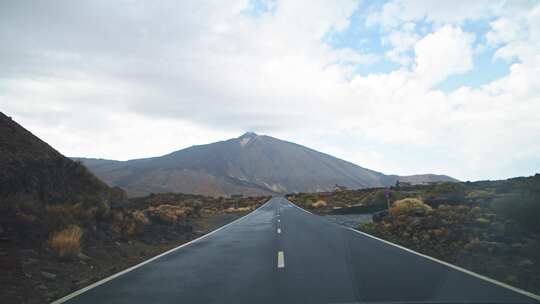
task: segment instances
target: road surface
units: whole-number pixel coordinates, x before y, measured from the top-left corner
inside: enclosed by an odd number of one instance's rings
[[[295,206],[284,198],[273,198],[259,209],[213,233],[83,292],[57,302],[74,304],[117,303],[352,303],[378,302],[522,302],[536,303],[532,298],[424,257],[327,221]]]

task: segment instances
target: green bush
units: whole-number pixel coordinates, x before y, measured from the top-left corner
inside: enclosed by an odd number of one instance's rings
[[[387,204],[387,200],[385,196],[385,189],[379,189],[369,194],[362,199],[361,202],[364,205],[385,205]],[[390,191],[390,202],[394,201],[395,200],[399,198],[395,192],[395,191]]]
[[[491,204],[492,209],[499,215],[505,218],[511,219],[516,221],[526,228],[535,231],[540,231],[540,191],[538,192],[528,190],[523,191],[518,191],[496,198]]]
[[[465,186],[461,183],[446,182],[438,184],[432,189],[428,192],[428,198],[438,200],[444,200],[449,203],[457,203],[462,202],[465,198]]]
[[[493,191],[489,190],[476,190],[469,192],[466,196],[467,199],[476,200],[480,199],[484,199],[485,200],[494,198],[495,194]]]

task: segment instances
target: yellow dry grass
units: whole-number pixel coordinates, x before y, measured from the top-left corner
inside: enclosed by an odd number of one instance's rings
[[[148,208],[148,212],[158,217],[162,220],[168,222],[175,222],[179,219],[187,216],[191,213],[192,209],[188,207],[182,207],[174,205],[163,204],[156,207],[152,206]]]
[[[80,251],[81,245],[81,239],[83,235],[83,230],[79,226],[73,225],[62,230],[51,233],[48,244],[49,246],[58,256],[63,257],[73,256],[77,255]]]
[[[133,219],[139,223],[145,225],[151,224],[148,218],[146,216],[144,212],[140,211],[134,211],[132,214]]]
[[[225,211],[223,212],[228,213],[245,212],[251,211],[251,207],[241,207],[237,208],[231,207],[223,210]]]
[[[311,204],[310,207],[314,209],[317,209],[322,208],[327,206],[327,205],[326,201],[322,200],[318,200],[317,202]]]
[[[432,210],[432,208],[421,200],[416,198],[407,198],[400,200],[396,201],[390,209],[389,211],[391,215],[395,216],[403,214],[407,214],[413,211],[418,209],[422,209],[427,212]]]

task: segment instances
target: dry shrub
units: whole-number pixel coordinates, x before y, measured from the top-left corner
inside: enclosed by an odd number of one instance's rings
[[[125,214],[119,211],[115,211],[112,213],[113,219],[112,230],[118,233],[128,236],[132,236],[141,233],[145,230],[145,226],[150,225],[151,222],[146,215],[144,211],[137,210],[133,211],[126,211]]]
[[[130,236],[134,235],[138,232],[137,225],[134,221],[130,220],[131,221],[125,221],[127,222],[123,223],[122,230],[123,234]]]
[[[192,208],[187,207],[183,207],[172,205],[167,204],[163,204],[156,207],[152,206],[147,209],[150,214],[156,217],[165,222],[173,223],[177,221],[181,218],[189,216],[191,214]]]
[[[322,200],[318,200],[317,202],[313,203],[311,203],[310,207],[314,209],[317,209],[322,208],[327,206],[327,205],[326,201]]]
[[[144,212],[140,211],[134,211],[132,214],[133,219],[137,222],[141,224],[146,225],[150,224],[150,222],[148,218],[146,216]]]
[[[117,221],[115,223],[114,221],[111,227],[112,231],[114,231],[116,233],[120,233],[118,234],[122,233],[122,223]]]
[[[495,197],[495,193],[493,191],[483,190],[476,190],[469,192],[466,196],[467,199],[473,199],[471,200],[481,199],[488,200],[486,199],[491,199]]]
[[[76,256],[80,251],[81,243],[81,239],[83,234],[83,230],[78,226],[72,225],[64,229],[51,233],[49,240],[49,246],[57,255],[61,257],[65,257]]]
[[[491,222],[488,219],[481,217],[480,217],[476,219],[476,223],[482,226],[488,227]]]
[[[401,200],[396,201],[390,209],[389,211],[392,216],[397,216],[403,214],[408,214],[415,211],[420,210],[427,212],[431,211],[433,209],[429,205],[425,204],[422,200],[415,198],[406,198]]]
[[[469,242],[464,245],[464,249],[469,250],[473,249],[480,244],[480,239],[478,237],[474,237],[469,240]]]
[[[224,210],[225,213],[245,212],[251,211],[251,207],[247,206],[249,207],[242,207],[236,208],[232,207],[225,209]]]

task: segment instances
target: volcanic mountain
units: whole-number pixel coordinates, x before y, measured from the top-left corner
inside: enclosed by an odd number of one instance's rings
[[[302,192],[331,191],[337,184],[352,189],[393,185],[398,179],[418,183],[426,181],[456,181],[451,177],[439,175],[418,175],[407,177],[401,177],[380,173],[294,143],[285,141],[268,136],[249,132],[239,137],[214,143],[189,147],[163,156],[125,161],[83,158],[73,158],[79,160],[98,176],[111,185],[118,186],[126,190],[130,196],[142,196],[150,193],[177,192],[203,194],[216,196],[237,194],[250,195]]]

